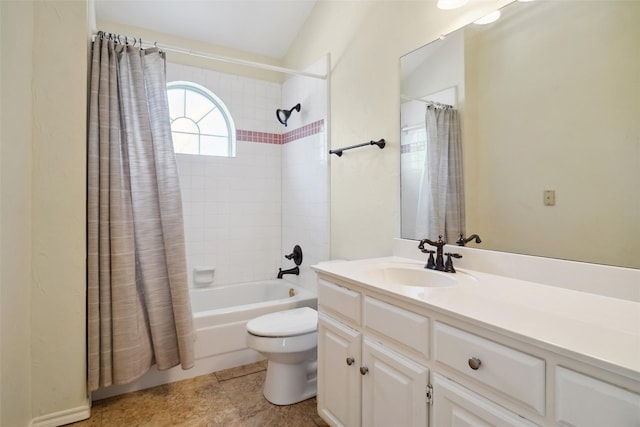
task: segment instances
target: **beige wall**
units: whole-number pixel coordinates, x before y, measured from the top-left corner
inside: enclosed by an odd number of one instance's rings
[[[298,67],[310,62],[324,54],[330,53],[332,66],[330,97],[330,138],[332,149],[385,137],[389,145],[382,151],[373,146],[347,152],[340,158],[331,156],[331,257],[350,259],[391,254],[391,239],[400,235],[399,152],[399,57],[404,54],[483,15],[491,8],[499,7],[511,1],[479,2],[458,10],[445,11],[437,9],[433,1],[338,1],[320,0],[287,54],[285,64],[290,67]]]
[[[25,426],[33,419],[79,408],[86,408],[85,362],[85,172],[87,43],[87,3],[80,1],[53,1],[21,2],[2,1],[2,163],[1,285],[2,365],[1,425]]]
[[[31,189],[32,111],[31,83],[32,75],[32,58],[31,51],[33,27],[33,2],[13,2],[1,1],[0,5],[1,17],[1,56],[0,166],[0,331],[0,426],[26,426],[31,419],[31,307],[30,302],[31,284]]]
[[[36,2],[34,21],[33,129],[32,220],[32,292],[31,296],[32,316],[32,389],[34,417],[85,404],[85,354],[85,239],[86,149],[87,3],[79,1],[48,1]]]

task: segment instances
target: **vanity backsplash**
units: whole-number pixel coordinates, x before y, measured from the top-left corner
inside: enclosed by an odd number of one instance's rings
[[[636,269],[532,256],[450,245],[446,245],[443,251],[461,254],[463,258],[455,259],[455,268],[462,268],[554,286],[626,300],[640,302],[640,269]],[[405,258],[426,261],[428,257],[418,249],[418,241],[396,238],[393,242],[393,255]]]

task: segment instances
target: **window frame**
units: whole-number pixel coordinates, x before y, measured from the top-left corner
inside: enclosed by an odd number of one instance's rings
[[[169,91],[178,89],[185,91],[185,97],[183,104],[184,115],[173,118],[170,118],[171,124],[172,141],[174,133],[173,124],[177,119],[187,119],[192,121],[198,128],[198,153],[187,153],[175,151],[175,145],[173,151],[177,154],[186,154],[204,156],[231,157],[236,157],[236,128],[232,117],[228,109],[222,100],[210,90],[200,84],[190,81],[178,80],[167,83],[167,97]],[[206,114],[197,121],[192,117],[187,116],[187,104],[186,93],[190,91],[200,95],[207,99],[213,105],[214,109],[217,109],[223,117],[227,131],[227,154],[225,155],[202,153],[201,146],[201,136],[224,137],[225,135],[202,134],[198,122],[211,113]]]

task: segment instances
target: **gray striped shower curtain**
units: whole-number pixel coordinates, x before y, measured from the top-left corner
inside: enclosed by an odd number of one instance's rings
[[[423,173],[419,189],[416,219],[416,239],[426,238],[435,239],[441,234],[448,243],[454,243],[461,234],[466,235],[463,171],[462,144],[458,111],[451,108],[440,108],[429,104],[426,109],[425,121],[427,137]]]
[[[87,286],[88,388],[92,390],[114,384],[123,384],[139,378],[155,363],[160,371],[180,364],[186,370],[194,364],[194,333],[188,293],[181,198],[175,156],[173,149],[167,100],[164,54],[157,49],[143,49],[113,40],[100,33],[93,43],[89,100],[87,240],[88,272]]]

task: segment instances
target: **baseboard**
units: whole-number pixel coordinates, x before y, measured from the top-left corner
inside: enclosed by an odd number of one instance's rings
[[[33,419],[30,424],[31,427],[56,427],[75,422],[84,420],[89,418],[91,414],[91,403],[89,399],[87,399],[86,404],[78,407],[40,416]]]

